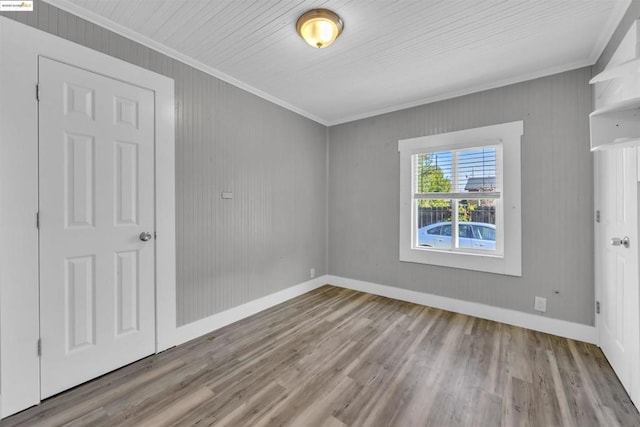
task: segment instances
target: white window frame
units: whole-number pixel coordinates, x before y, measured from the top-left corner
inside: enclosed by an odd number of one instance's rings
[[[400,261],[435,265],[516,276],[521,276],[522,261],[521,234],[521,138],[524,128],[523,121],[513,122],[397,141],[400,155],[400,206],[399,257]],[[495,252],[466,251],[458,249],[450,251],[427,249],[418,247],[415,240],[417,235],[415,215],[415,202],[413,188],[413,155],[427,152],[446,151],[481,147],[483,146],[500,146],[502,153],[502,187],[499,202],[501,209],[497,209],[496,216],[497,239]]]

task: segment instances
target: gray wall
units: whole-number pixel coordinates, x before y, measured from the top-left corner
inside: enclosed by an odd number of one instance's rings
[[[175,79],[176,103],[177,300],[178,324],[182,325],[308,280],[310,267],[315,267],[317,276],[326,273],[326,128],[318,124],[109,31],[36,0],[34,12],[1,13],[5,16]],[[220,200],[221,191],[233,191],[234,200]]]
[[[547,297],[547,316],[590,325],[594,323],[593,230],[593,174],[589,140],[588,114],[591,110],[590,66],[577,70],[336,126],[330,127],[329,194],[329,269],[331,274],[532,313],[535,296]],[[397,140],[506,122],[524,119],[524,132],[522,148],[523,274],[521,278],[399,261],[399,160]]]
[[[592,167],[588,144],[588,114],[591,110],[590,67],[578,70],[332,127],[326,137],[326,128],[120,36],[36,0],[34,13],[6,13],[2,15],[176,79],[178,322],[182,325],[309,279],[309,268],[315,267],[317,275],[333,274],[533,313],[533,300],[536,295],[549,298],[547,316],[593,325],[593,305]],[[525,120],[522,166],[523,178],[523,276],[519,278],[398,262],[399,186],[397,140],[515,120]],[[633,19],[640,17],[640,0],[635,0],[594,70],[603,68]],[[220,200],[221,191],[234,191],[234,200]]]
[[[640,0],[632,0],[630,5],[624,16],[597,62],[593,67],[593,74],[596,75],[604,69],[609,61],[631,25],[636,19],[640,19]]]

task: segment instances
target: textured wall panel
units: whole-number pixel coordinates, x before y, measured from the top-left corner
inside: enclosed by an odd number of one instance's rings
[[[308,280],[310,268],[315,267],[317,276],[326,273],[326,168],[326,128],[320,125],[102,28],[36,0],[33,12],[7,12],[2,15],[175,79],[176,102],[177,305],[178,324],[183,325]],[[233,191],[233,200],[221,200],[221,191]]]
[[[591,108],[590,67],[337,126],[330,127],[329,196],[329,269],[331,274],[533,313],[534,296],[547,297],[547,316],[591,325],[594,321],[593,232],[593,172],[589,141],[588,115]],[[525,120],[522,148],[523,274],[521,278],[399,261],[399,165],[397,140],[513,121]]]

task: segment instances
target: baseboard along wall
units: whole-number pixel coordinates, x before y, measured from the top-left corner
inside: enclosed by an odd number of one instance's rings
[[[384,285],[336,276],[328,275],[324,277],[327,283],[337,286],[427,306],[521,327],[537,331],[598,345],[598,333],[596,327],[586,325],[498,307],[425,293]]]
[[[349,289],[454,312],[525,328],[537,331],[598,345],[598,332],[595,327],[513,310],[410,290],[332,275],[324,275],[319,277],[238,306],[186,325],[177,328],[177,345],[181,344],[204,335],[259,312],[328,284]]]
[[[286,301],[309,292],[326,284],[326,276],[321,276],[305,282],[243,304],[177,328],[177,339],[176,346],[209,333]]]

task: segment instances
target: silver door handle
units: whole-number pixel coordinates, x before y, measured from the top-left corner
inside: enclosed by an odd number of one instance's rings
[[[151,240],[152,236],[153,235],[149,232],[143,232],[141,233],[140,233],[139,237],[141,241],[147,241]]]
[[[629,237],[625,237],[623,238],[612,238],[611,241],[611,245],[616,246],[624,246],[625,248],[629,248],[630,244],[630,240]]]

